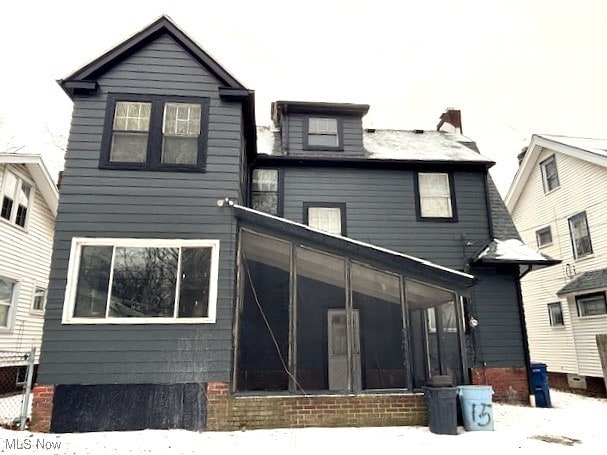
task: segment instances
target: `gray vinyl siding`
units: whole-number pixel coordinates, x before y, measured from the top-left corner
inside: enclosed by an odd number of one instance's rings
[[[432,261],[441,265],[460,270],[464,268],[464,257],[471,257],[489,241],[489,227],[483,177],[482,172],[453,172],[458,222],[438,222],[418,221],[415,212],[414,170],[388,170],[325,168],[284,168],[284,218],[303,223],[303,202],[326,202],[346,204],[347,233],[348,237]],[[462,235],[473,244],[465,247]]]
[[[343,153],[363,153],[363,131],[361,118],[359,116],[343,115],[337,117],[341,118],[343,129]],[[290,114],[287,119],[288,125],[288,144],[283,143],[283,150],[286,145],[288,154],[297,153],[307,153],[304,149],[304,131],[306,131],[305,122],[308,117],[316,117],[328,116],[323,114],[312,114],[308,116],[301,114]],[[283,142],[287,142],[287,138],[283,137]]]
[[[478,326],[474,331],[475,341],[472,345],[469,354],[473,357],[468,359],[470,367],[526,367],[524,339],[516,278],[514,274],[500,274],[490,269],[485,270],[473,268],[470,272],[479,280],[478,284],[473,288],[471,297],[470,312],[478,321]]]
[[[120,63],[98,80],[99,89],[96,95],[75,99],[58,214],[40,369],[38,379],[40,383],[55,384],[161,383],[229,381],[232,352],[231,336],[234,298],[235,222],[230,209],[217,207],[216,200],[228,197],[239,201],[240,191],[239,177],[242,129],[241,107],[236,103],[223,102],[218,95],[218,81],[166,34]],[[216,323],[208,324],[92,325],[62,324],[61,320],[72,237],[149,238],[172,239],[220,239],[219,275]],[[98,168],[108,92],[205,97],[210,99],[206,168],[205,173],[102,170]]]

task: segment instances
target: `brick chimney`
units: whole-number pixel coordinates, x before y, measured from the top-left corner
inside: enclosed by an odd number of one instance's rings
[[[437,126],[437,131],[441,131],[441,129],[445,124],[449,124],[453,128],[447,128],[443,131],[459,133],[459,134],[463,134],[461,118],[461,112],[459,109],[451,108],[447,108],[444,113],[441,114],[439,122]]]

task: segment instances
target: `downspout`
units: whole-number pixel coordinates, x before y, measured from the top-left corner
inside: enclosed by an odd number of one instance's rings
[[[531,360],[530,355],[529,346],[524,307],[523,303],[522,290],[520,281],[521,277],[530,271],[532,267],[529,265],[529,269],[521,275],[519,277],[516,281],[518,302],[519,306],[519,314],[523,337],[523,344],[526,367],[529,396],[529,403],[535,403],[532,384]]]

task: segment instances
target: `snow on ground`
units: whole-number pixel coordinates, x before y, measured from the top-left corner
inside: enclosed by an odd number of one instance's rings
[[[581,453],[604,453],[607,442],[607,399],[592,398],[551,390],[553,408],[535,408],[493,403],[494,431],[466,431],[460,426],[458,436],[432,434],[427,427],[308,428],[304,429],[255,430],[231,432],[192,432],[181,430],[149,430],[129,432],[111,432],[68,434],[46,434],[0,430],[0,454],[121,454],[186,454],[217,453],[209,451],[246,449],[248,453],[278,454],[293,453],[329,453],[327,449],[370,454],[382,450],[397,454],[420,449],[436,453],[484,453],[496,451],[503,453],[516,449],[538,454]]]

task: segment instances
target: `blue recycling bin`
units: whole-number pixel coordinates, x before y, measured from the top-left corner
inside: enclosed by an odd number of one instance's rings
[[[537,407],[547,408],[552,407],[551,402],[549,386],[548,382],[547,365],[544,363],[531,362],[531,383],[532,391],[535,397],[535,402]]]
[[[492,407],[492,396],[494,392],[491,386],[475,385],[466,385],[464,386],[458,386],[457,390],[462,412],[464,427],[465,431],[494,431],[494,426]]]

